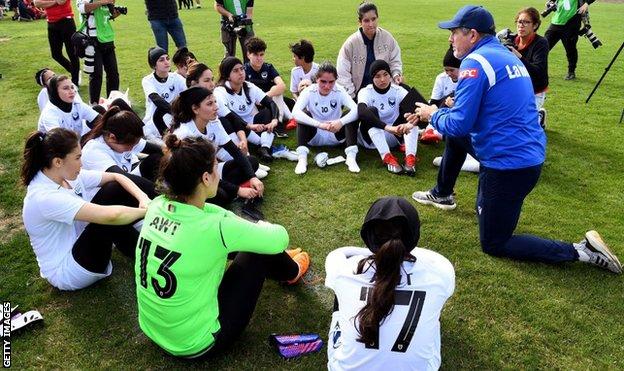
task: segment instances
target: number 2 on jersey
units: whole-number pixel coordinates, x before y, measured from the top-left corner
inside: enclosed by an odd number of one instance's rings
[[[161,286],[158,280],[152,277],[151,282],[153,288],[156,294],[161,298],[166,299],[173,296],[177,288],[177,278],[171,270],[171,266],[181,257],[181,254],[177,252],[169,250],[157,245],[154,256],[162,261],[157,270],[158,275],[162,276],[165,281],[165,285]],[[140,284],[145,288],[147,288],[147,273],[146,266],[152,242],[143,238],[141,238],[139,242],[139,247],[141,251],[140,264]]]
[[[395,290],[395,296],[394,305],[408,305],[409,307],[405,320],[393,346],[391,351],[405,353],[412,339],[418,323],[422,310],[426,293],[425,291]],[[372,294],[372,287],[361,287],[360,300],[367,302]],[[379,338],[372,344],[365,344],[366,348],[371,349],[379,349]]]

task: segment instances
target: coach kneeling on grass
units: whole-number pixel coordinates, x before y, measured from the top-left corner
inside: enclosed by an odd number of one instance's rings
[[[586,232],[584,241],[575,244],[545,239],[530,235],[514,235],[524,199],[537,184],[545,157],[546,137],[538,122],[531,79],[523,63],[496,40],[493,16],[484,7],[468,5],[460,9],[452,20],[439,23],[439,28],[451,30],[450,38],[455,57],[461,59],[460,74],[453,108],[439,108],[418,103],[415,113],[407,116],[409,122],[430,121],[434,128],[447,137],[446,146],[435,188],[425,192],[415,192],[412,196],[417,202],[448,210],[456,208],[453,190],[460,169],[468,153],[480,161],[481,166],[476,204],[482,250],[488,254],[516,259],[554,263],[578,260],[593,264],[618,274],[622,272],[621,264],[595,231]]]

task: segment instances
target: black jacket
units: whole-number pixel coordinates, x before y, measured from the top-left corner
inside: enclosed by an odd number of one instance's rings
[[[175,0],[145,0],[146,7],[148,20],[160,20],[173,19],[178,18],[178,11],[177,6]]]
[[[549,45],[547,40],[543,37],[536,34],[534,40],[526,48],[521,51],[519,51],[522,56],[521,60],[528,71],[531,78],[534,90],[535,93],[542,92],[548,87],[548,61]]]

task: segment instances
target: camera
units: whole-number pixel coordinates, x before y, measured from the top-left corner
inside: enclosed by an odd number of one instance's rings
[[[128,8],[126,7],[119,6],[115,6],[111,4],[108,4],[109,11],[111,14],[115,14],[115,12],[117,12],[122,15],[127,15],[128,11]]]
[[[582,21],[584,26],[579,30],[578,35],[587,37],[594,49],[596,49],[604,44],[598,39],[598,37],[592,32],[589,20],[589,14],[587,11],[583,16]]]
[[[237,37],[241,38],[247,36],[247,26],[251,26],[253,24],[252,19],[248,19],[245,14],[240,14],[242,15],[237,15],[233,17],[233,22],[226,20],[222,21],[223,23],[223,29],[229,32],[229,33],[233,33],[237,35]]]
[[[540,13],[543,18],[547,17],[550,13],[557,10],[557,1],[555,0],[548,0],[545,5],[545,8],[543,12],[541,13]]]
[[[91,44],[87,45],[84,51],[84,59],[83,70],[86,74],[90,74],[94,72],[94,63],[95,49],[94,45],[90,43]]]
[[[501,44],[506,47],[509,48],[515,48],[515,38],[517,37],[517,33],[513,33],[509,28],[507,28],[500,31],[496,34],[496,36]]]

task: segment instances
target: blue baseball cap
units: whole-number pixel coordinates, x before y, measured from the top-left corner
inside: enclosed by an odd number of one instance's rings
[[[482,6],[466,5],[457,12],[452,20],[438,23],[439,28],[446,29],[462,28],[474,29],[480,32],[491,34],[495,34],[495,26],[492,14]]]

